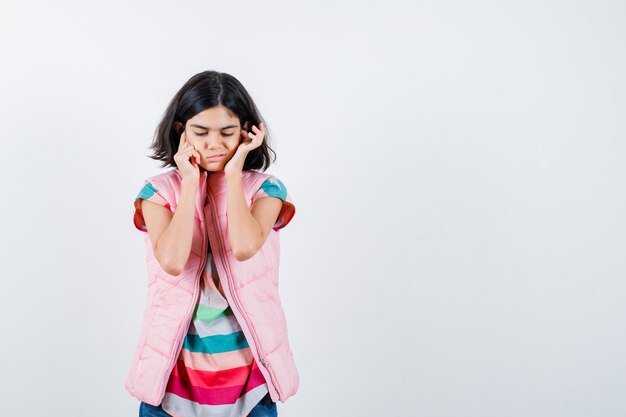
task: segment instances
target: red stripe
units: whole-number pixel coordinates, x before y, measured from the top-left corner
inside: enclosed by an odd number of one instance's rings
[[[225,386],[218,388],[205,388],[201,386],[195,386],[188,380],[179,378],[178,374],[172,372],[165,391],[171,393],[186,399],[200,404],[213,405],[234,404],[237,400],[249,391],[266,382],[258,367],[253,367],[247,380],[240,384],[232,386]],[[204,380],[202,386],[220,385],[224,384],[213,384],[212,381]],[[204,372],[204,374],[217,374],[213,372]]]
[[[182,358],[179,358],[176,365],[172,371],[172,375],[176,376],[179,380],[185,381],[194,386],[204,388],[219,388],[231,386],[235,384],[244,383],[253,368],[258,368],[254,359],[251,365],[247,365],[216,371],[196,370],[190,367],[186,366]]]

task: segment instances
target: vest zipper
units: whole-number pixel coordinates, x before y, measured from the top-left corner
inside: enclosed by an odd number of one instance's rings
[[[237,307],[249,328],[255,343],[259,356],[260,363],[268,370],[272,384],[276,390],[280,399],[282,396],[280,388],[273,374],[273,371],[266,359],[265,359],[260,347],[260,344],[256,335],[256,332],[244,313],[234,289],[234,284],[231,276],[228,272],[228,261],[223,263],[227,266],[222,265],[227,277],[229,284],[229,289],[232,299],[234,300]],[[226,257],[225,249],[221,237],[221,232],[217,223],[216,225],[215,217],[216,209],[211,191],[208,191],[213,211],[211,216],[215,231],[218,236],[218,241],[220,245],[221,253]],[[214,257],[215,259],[219,257]]]

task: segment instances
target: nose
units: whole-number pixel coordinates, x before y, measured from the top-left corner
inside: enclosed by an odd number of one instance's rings
[[[212,133],[214,134],[208,133],[202,143],[203,150],[204,149],[213,149],[220,148],[221,146],[221,138],[219,134],[217,133]]]

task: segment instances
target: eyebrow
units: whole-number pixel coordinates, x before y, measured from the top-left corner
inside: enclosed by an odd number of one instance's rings
[[[206,130],[210,130],[209,128],[198,124],[190,124],[190,126],[203,129]],[[218,129],[220,130],[224,130],[226,129],[238,127],[237,125],[229,125]]]

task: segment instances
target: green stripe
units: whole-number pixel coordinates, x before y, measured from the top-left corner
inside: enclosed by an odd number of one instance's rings
[[[218,318],[226,316],[224,309],[214,308],[209,307],[201,304],[198,304],[194,313],[193,320],[200,320],[204,322],[208,323]]]

